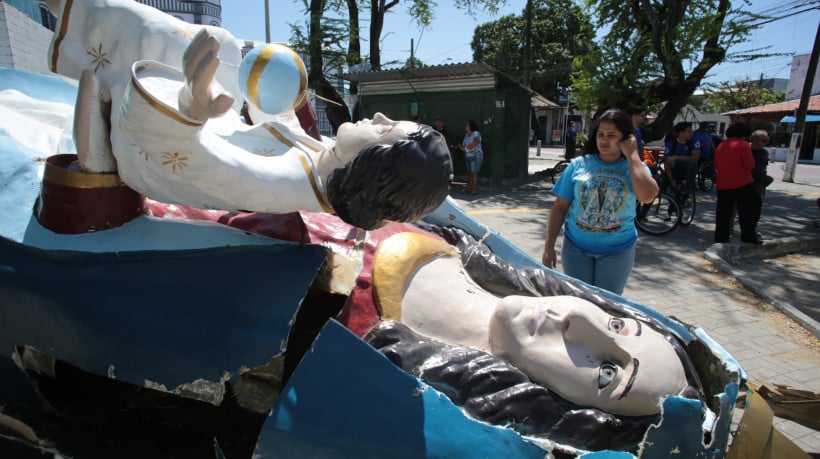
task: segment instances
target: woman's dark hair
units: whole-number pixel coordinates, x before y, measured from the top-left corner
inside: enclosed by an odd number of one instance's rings
[[[604,112],[595,122],[588,137],[584,153],[587,154],[598,154],[597,139],[597,133],[601,122],[612,122],[618,131],[622,133],[623,139],[626,139],[633,134],[634,128],[632,123],[631,116],[622,110],[618,109],[609,109]]]
[[[639,106],[633,106],[628,109],[627,109],[626,113],[631,116],[635,115],[639,115],[645,113],[646,111],[643,107]]]
[[[407,140],[399,140],[390,145],[372,145],[367,147],[351,161],[344,166],[333,171],[327,180],[327,198],[338,216],[345,222],[363,229],[369,230],[381,227],[388,221],[401,222],[413,221],[423,217],[439,206],[449,193],[449,172],[452,167],[448,148],[442,135],[427,125],[419,125],[419,130],[409,135]]]
[[[687,122],[683,121],[685,122],[680,122],[674,125],[673,130],[675,134],[678,134],[683,131],[692,127],[692,123],[691,122]]]
[[[467,123],[472,133],[478,131],[478,125],[475,120],[468,120]]]
[[[726,138],[736,138],[747,139],[751,136],[752,132],[750,125],[744,122],[736,122],[729,125],[725,132]]]

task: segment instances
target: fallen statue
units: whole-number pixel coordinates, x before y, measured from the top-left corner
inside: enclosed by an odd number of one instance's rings
[[[0,373],[0,448],[15,454],[22,449],[80,457],[107,455],[215,457],[547,457],[723,457],[729,443],[731,414],[746,375],[734,359],[704,333],[648,308],[546,269],[496,234],[475,222],[446,196],[450,168],[447,147],[430,127],[382,116],[341,126],[336,139],[320,138],[297,112],[308,104],[302,84],[280,97],[264,84],[266,62],[276,50],[249,54],[252,64],[243,63],[231,34],[183,23],[138,3],[122,0],[48,2],[60,19],[49,57],[52,69],[79,82],[0,68],[0,112],[3,116],[0,208],[8,218],[0,222]],[[248,99],[254,124],[244,123],[237,108]],[[284,72],[304,70],[300,60],[289,55]]]

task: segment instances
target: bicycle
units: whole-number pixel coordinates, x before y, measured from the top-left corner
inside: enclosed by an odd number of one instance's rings
[[[637,228],[648,235],[657,236],[661,236],[669,233],[673,231],[680,225],[682,213],[677,200],[672,196],[666,193],[663,185],[666,180],[664,171],[662,167],[662,161],[658,160],[654,165],[649,168],[659,187],[659,192],[652,202],[644,204],[638,201],[636,212],[635,223]]]
[[[681,180],[678,184],[672,183],[665,174],[664,179],[663,191],[673,197],[677,202],[681,215],[680,226],[685,227],[689,226],[693,222],[696,209],[696,198],[693,186],[689,192],[686,179]]]
[[[699,166],[696,179],[697,181],[698,188],[705,192],[709,192],[714,188],[716,176],[716,171],[711,158],[706,160]]]
[[[681,214],[680,226],[685,227],[689,226],[694,219],[697,204],[694,190],[696,186],[692,186],[690,192],[687,183],[687,179],[685,178],[676,183],[670,178],[665,169],[665,164],[662,163],[657,167],[661,177],[659,184],[660,191],[672,197],[676,200]],[[698,181],[696,173],[695,184]]]
[[[681,221],[681,212],[677,202],[673,197],[664,193],[659,193],[651,203],[638,203],[638,206],[635,221],[636,226],[643,232],[649,235],[656,236],[661,236],[669,233],[675,230],[679,225]]]

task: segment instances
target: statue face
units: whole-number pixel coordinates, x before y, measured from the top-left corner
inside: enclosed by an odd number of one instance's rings
[[[353,158],[365,147],[375,144],[392,145],[395,141],[407,139],[409,134],[418,131],[419,124],[409,121],[394,121],[377,112],[372,119],[364,119],[355,123],[343,123],[338,130],[335,146],[336,154],[341,158]]]
[[[585,300],[567,296],[537,298],[537,297],[506,297],[499,303],[490,322],[490,341],[492,353],[506,358],[533,379],[570,401],[620,415],[651,415],[659,413],[658,402],[664,395],[680,393],[687,385],[684,369],[671,344],[659,333],[646,324],[632,319],[615,317]]]

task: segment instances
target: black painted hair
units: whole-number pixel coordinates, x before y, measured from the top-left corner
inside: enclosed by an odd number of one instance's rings
[[[390,145],[375,144],[367,147],[349,163],[331,173],[327,182],[327,196],[331,205],[341,219],[350,224],[367,230],[379,228],[388,221],[401,222],[414,221],[430,213],[444,201],[449,191],[450,156],[446,143],[440,133],[425,125],[419,125],[419,130],[410,134],[406,140],[399,140]]]
[[[672,346],[678,356],[685,371],[688,384],[679,395],[687,398],[705,400],[703,385],[694,364],[683,342],[663,324],[658,320],[636,309],[588,287],[576,279],[560,275],[548,269],[528,268],[518,268],[494,254],[488,247],[462,230],[456,228],[428,225],[423,228],[438,235],[459,249],[463,265],[470,276],[476,283],[489,292],[500,297],[512,295],[519,295],[540,297],[544,296],[567,295],[584,299],[596,305],[614,316],[631,318],[645,323],[663,335]]]
[[[624,140],[633,134],[634,129],[630,115],[619,109],[609,109],[599,116],[590,131],[585,148],[585,154],[598,154],[598,150],[596,137],[601,122],[610,122],[614,123],[617,130],[622,133]]]
[[[744,122],[736,122],[729,125],[725,132],[726,138],[736,138],[747,139],[751,136],[752,132],[750,125]]]

